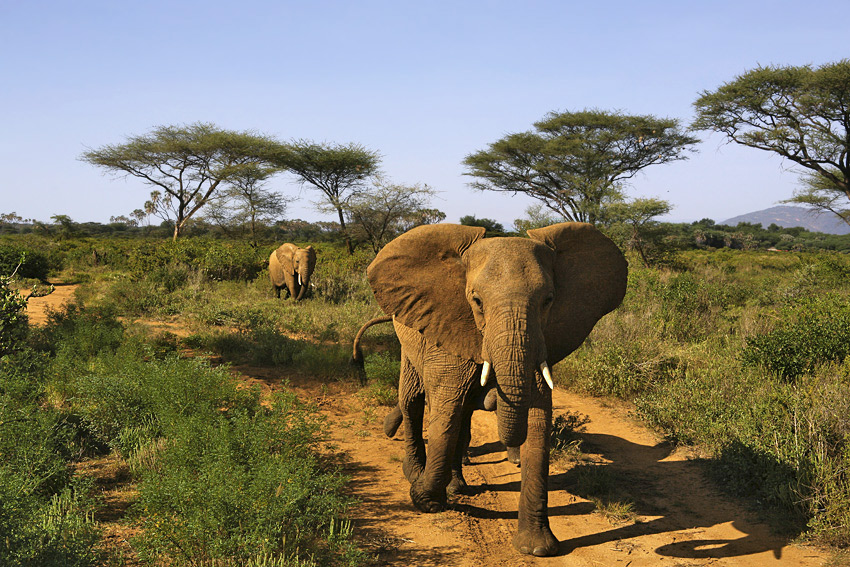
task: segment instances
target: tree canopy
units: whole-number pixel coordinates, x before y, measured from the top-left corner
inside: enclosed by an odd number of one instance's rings
[[[221,227],[226,234],[247,234],[253,246],[257,246],[260,233],[266,228],[283,219],[288,204],[291,200],[278,193],[265,188],[266,181],[279,171],[275,168],[256,164],[245,164],[235,175],[228,179],[226,187],[211,202],[204,215],[206,219]]]
[[[534,124],[535,130],[508,135],[490,145],[488,149],[468,155],[463,162],[469,170],[465,174],[479,178],[469,185],[476,189],[524,193],[538,200],[565,220],[596,223],[606,204],[623,200],[622,186],[647,166],[687,159],[685,152],[699,140],[684,133],[676,119],[625,115],[621,113],[596,110],[585,110],[580,112],[549,113],[544,119]]]
[[[745,146],[773,152],[803,168],[805,172],[802,177],[804,188],[786,202],[803,203],[815,209],[834,213],[850,224],[850,209],[845,201],[850,198],[850,59],[815,67],[809,65],[759,67],[743,74],[713,91],[704,91],[694,104],[698,115],[691,127],[696,130],[710,130],[722,133],[731,141]]]
[[[305,140],[299,140],[288,144],[272,156],[273,164],[296,175],[302,185],[309,185],[323,193],[325,200],[324,205],[337,212],[343,237],[346,241],[350,254],[354,251],[346,227],[344,211],[347,199],[363,187],[368,179],[379,172],[380,155],[356,143],[342,144],[317,143]]]
[[[132,136],[123,144],[108,145],[83,153],[80,159],[120,175],[136,177],[155,187],[156,201],[161,208],[160,212],[174,218],[174,240],[178,237],[191,217],[210,200],[221,184],[233,178],[247,165],[260,163],[280,145],[272,138],[254,133],[223,130],[210,123],[197,122],[189,125],[179,126],[170,125],[157,127],[148,134]]]
[[[418,225],[435,223],[445,219],[445,213],[428,207],[435,192],[429,186],[416,184],[411,186],[392,183],[377,177],[371,189],[357,193],[349,199],[345,207],[346,216],[350,221],[355,234],[360,233],[360,237],[370,243],[376,253],[392,239]]]

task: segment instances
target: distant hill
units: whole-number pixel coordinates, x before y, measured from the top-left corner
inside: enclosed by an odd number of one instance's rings
[[[834,216],[829,214],[818,215],[802,207],[784,205],[753,212],[731,218],[723,221],[719,224],[734,226],[741,222],[751,223],[755,224],[760,223],[764,229],[773,223],[784,228],[801,227],[814,232],[843,235],[850,234],[850,226]]]

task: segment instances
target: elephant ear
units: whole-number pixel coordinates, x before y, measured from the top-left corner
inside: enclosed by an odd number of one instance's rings
[[[304,250],[306,251],[308,262],[308,272],[312,273],[315,267],[317,259],[317,254],[315,250],[312,245],[308,245]]]
[[[627,263],[623,254],[613,242],[590,224],[568,222],[527,231],[531,238],[547,245],[556,252],[554,274],[555,296],[544,332],[549,363],[553,365],[564,358],[580,346],[599,319],[619,306],[625,294],[627,281]]]
[[[481,359],[481,336],[476,326],[473,314],[466,297],[466,270],[461,257],[466,250],[484,235],[485,228],[448,224],[418,226],[388,243],[379,253],[367,269],[367,278],[382,309],[404,325],[422,333],[428,341],[460,357],[477,360]]]
[[[293,274],[295,270],[293,261],[294,253],[297,248],[293,244],[285,243],[278,248],[275,253],[278,260],[285,274]]]

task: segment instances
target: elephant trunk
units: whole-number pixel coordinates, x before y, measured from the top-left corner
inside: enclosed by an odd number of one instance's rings
[[[307,289],[309,285],[310,278],[310,274],[305,271],[301,271],[297,274],[298,288],[298,293],[295,301],[301,300],[305,295]]]
[[[498,318],[495,330],[489,321],[485,335],[485,351],[488,355],[496,378],[498,395],[497,414],[500,440],[508,447],[518,447],[524,443],[527,433],[528,410],[536,383],[536,372],[539,364],[538,357],[538,348],[534,346],[538,341],[532,340],[528,332],[529,320],[525,317],[514,314]]]
[[[304,249],[304,254],[299,263],[296,274],[298,291],[297,297],[295,297],[296,301],[303,299],[310,284],[310,280],[316,264],[316,254],[311,245]]]

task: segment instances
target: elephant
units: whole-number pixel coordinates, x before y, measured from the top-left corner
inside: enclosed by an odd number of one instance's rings
[[[287,289],[292,298],[296,301],[303,299],[310,284],[310,279],[316,264],[316,253],[312,246],[300,248],[290,243],[285,243],[272,252],[269,259],[269,273],[271,282],[277,297],[280,298],[281,289]]]
[[[539,556],[556,555],[560,545],[549,527],[547,503],[549,446],[552,417],[552,380],[550,368],[580,346],[599,319],[620,305],[625,294],[628,269],[626,259],[614,243],[590,224],[567,222],[528,231],[528,237],[484,237],[485,228],[450,224],[426,225],[409,230],[386,245],[367,268],[367,278],[380,307],[391,318],[402,349],[398,404],[405,422],[403,472],[410,484],[410,496],[415,507],[426,513],[445,509],[447,487],[456,481],[469,433],[467,420],[491,380],[497,394],[496,413],[500,440],[514,456],[519,452],[522,470],[517,530],[511,542],[519,552]],[[422,433],[425,404],[429,406],[427,453]]]

